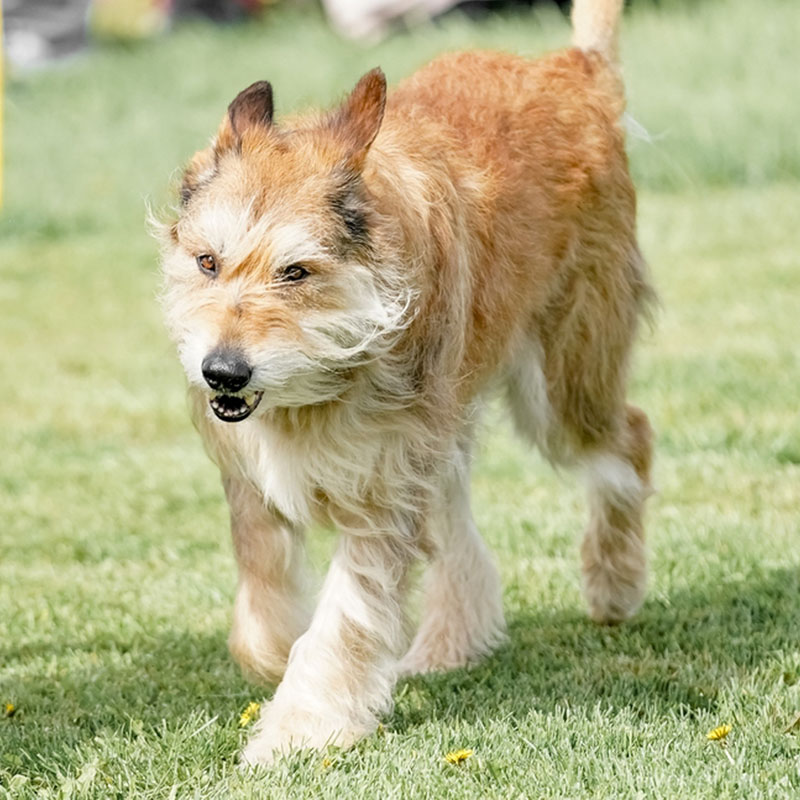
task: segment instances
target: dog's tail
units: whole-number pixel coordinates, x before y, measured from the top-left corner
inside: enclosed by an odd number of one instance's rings
[[[573,0],[571,16],[573,31],[572,44],[583,51],[596,51],[615,64],[618,58],[618,29],[624,3],[624,0]]]

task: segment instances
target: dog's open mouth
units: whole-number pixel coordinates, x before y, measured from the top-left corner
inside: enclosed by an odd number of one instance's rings
[[[240,396],[220,394],[210,398],[209,403],[212,410],[219,419],[226,422],[238,422],[247,418],[257,407],[264,393],[260,391],[246,396]]]

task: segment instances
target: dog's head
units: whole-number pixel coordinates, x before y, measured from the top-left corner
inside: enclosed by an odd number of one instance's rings
[[[403,294],[385,283],[373,237],[376,218],[362,175],[367,153],[382,123],[386,92],[384,73],[377,69],[364,76],[341,107],[328,115],[300,118],[285,128],[273,122],[272,88],[265,81],[254,84],[234,98],[211,146],[195,155],[182,180],[180,217],[164,230],[164,303],[168,322],[191,386],[206,393],[215,415],[224,421],[243,421],[261,404],[262,409],[316,404],[341,396],[363,364],[371,361],[402,324]]]

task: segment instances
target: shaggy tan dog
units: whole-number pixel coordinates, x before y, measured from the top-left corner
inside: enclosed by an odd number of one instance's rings
[[[399,673],[448,669],[474,662],[503,641],[504,624],[498,575],[477,531],[469,507],[469,448],[478,409],[490,390],[502,387],[518,430],[556,463],[579,467],[587,475],[592,513],[582,547],[584,591],[592,618],[609,623],[627,619],[641,604],[647,579],[641,515],[649,484],[651,433],[645,414],[625,402],[629,353],[642,309],[651,293],[635,237],[635,197],[627,167],[622,127],[623,89],[615,62],[615,38],[622,0],[576,0],[573,15],[575,48],[532,62],[512,55],[476,52],[442,56],[388,94],[381,70],[368,72],[337,110],[274,122],[270,84],[257,82],[234,99],[211,146],[194,157],[183,180],[181,215],[163,230],[166,317],[187,375],[194,421],[219,468],[230,508],[239,579],[230,647],[246,670],[279,685],[243,755],[246,761],[266,763],[290,747],[348,744],[374,730]],[[304,600],[303,533],[312,520],[336,525],[341,537],[315,611],[309,615]],[[422,555],[430,560],[423,619],[409,650],[404,608],[410,566]]]

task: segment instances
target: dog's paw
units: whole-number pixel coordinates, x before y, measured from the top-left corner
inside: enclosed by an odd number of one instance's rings
[[[241,635],[239,629],[234,629],[229,638],[228,643],[229,649],[234,659],[239,665],[245,677],[254,683],[273,685],[278,684],[284,675],[288,661],[289,647],[280,648],[272,647],[261,639],[248,639]]]
[[[452,625],[449,629],[439,630],[432,626],[420,631],[406,654],[400,662],[398,670],[400,676],[408,677],[413,675],[447,671],[473,665],[480,661],[505,642],[505,628],[501,613],[490,625],[486,625],[479,635],[465,628],[456,630]]]
[[[268,708],[254,733],[241,755],[241,762],[248,766],[269,765],[282,756],[297,750],[310,749],[322,751],[329,746],[348,747],[364,737],[374,732],[377,726],[377,719],[367,724],[344,719],[322,718],[308,711],[289,709],[281,710]]]
[[[438,647],[436,642],[428,639],[421,640],[417,639],[409,650],[399,663],[398,672],[401,677],[407,677],[420,674],[449,671],[469,664],[469,657],[467,653],[449,652],[447,648]]]
[[[626,621],[635,615],[644,601],[646,590],[646,573],[644,569],[638,574],[622,576],[618,573],[600,568],[585,570],[583,578],[583,591],[590,618],[600,624],[615,625]]]
[[[426,654],[418,652],[413,653],[409,652],[400,662],[398,666],[398,677],[405,678],[431,673],[448,671],[457,667],[448,666],[435,659]]]

